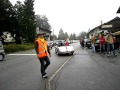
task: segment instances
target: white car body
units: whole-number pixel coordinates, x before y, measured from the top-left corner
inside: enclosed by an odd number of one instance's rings
[[[59,46],[61,47],[55,46],[55,51],[57,55],[64,54],[69,54],[73,55],[74,51],[74,47],[72,46]]]

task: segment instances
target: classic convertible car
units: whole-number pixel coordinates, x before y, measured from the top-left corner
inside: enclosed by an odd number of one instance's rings
[[[55,51],[57,55],[64,54],[69,54],[73,55],[74,51],[74,47],[72,46],[65,46],[65,43],[61,41],[58,41],[57,45],[55,47]]]

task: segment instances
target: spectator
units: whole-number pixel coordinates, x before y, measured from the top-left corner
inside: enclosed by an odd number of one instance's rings
[[[65,40],[65,46],[69,46],[69,44],[67,40]]]
[[[114,45],[115,39],[112,34],[110,31],[106,37],[107,47],[107,56],[111,56],[109,55],[110,49],[111,46],[111,50],[113,51],[114,56],[118,56],[117,55],[115,52]]]
[[[105,54],[105,39],[102,33],[99,38],[100,44],[100,54],[102,52],[102,48]]]
[[[93,52],[95,53],[96,52],[95,45],[95,37],[92,33],[91,35],[91,39],[90,39]]]

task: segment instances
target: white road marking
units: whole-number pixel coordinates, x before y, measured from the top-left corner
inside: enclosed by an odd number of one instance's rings
[[[51,76],[47,81],[45,88],[45,90],[51,90],[51,86],[50,83],[54,78],[57,74],[66,64],[72,57],[71,55],[67,60],[68,61],[64,62],[64,64]],[[74,53],[78,50],[77,48],[76,51]]]
[[[13,56],[23,56],[21,55],[26,56],[28,55],[29,56],[33,55],[37,55],[35,54],[7,54],[7,55],[11,56],[15,55]]]

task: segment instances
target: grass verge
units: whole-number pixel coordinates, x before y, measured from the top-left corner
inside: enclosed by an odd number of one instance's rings
[[[29,50],[34,49],[34,44],[7,44],[9,45],[4,45],[4,47],[5,53],[9,53],[21,51]]]

